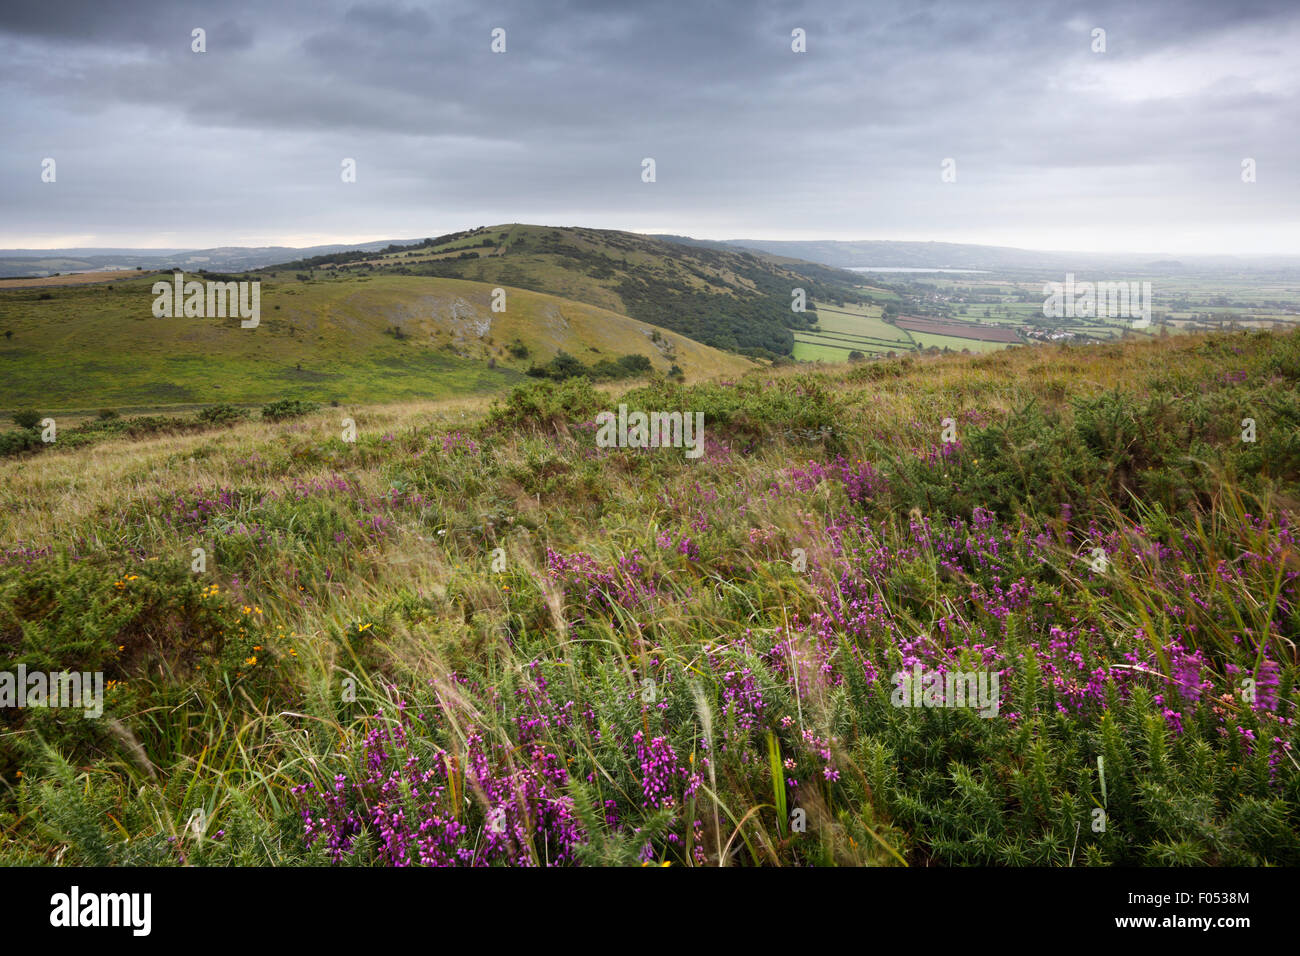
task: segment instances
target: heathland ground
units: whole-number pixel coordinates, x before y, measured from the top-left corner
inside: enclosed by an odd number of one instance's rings
[[[0,747],[0,854],[7,863],[683,864],[1297,864],[1300,860],[1295,713],[1300,564],[1293,527],[1300,489],[1300,335],[1262,332],[1175,335],[1101,345],[1024,347],[983,355],[906,355],[848,366],[764,368],[686,385],[654,373],[636,385],[530,380],[506,396],[316,408],[283,402],[253,420],[231,413],[23,452],[0,464],[0,638],[8,669],[102,671],[109,680],[101,719],[59,709],[6,709]],[[678,449],[598,448],[593,418],[616,406],[705,413],[706,454],[692,461]],[[898,705],[893,675],[914,669],[998,677],[998,710]]]

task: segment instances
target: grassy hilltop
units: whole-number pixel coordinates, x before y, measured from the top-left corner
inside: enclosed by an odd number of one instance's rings
[[[53,449],[0,467],[0,640],[7,668],[102,670],[110,681],[102,719],[50,708],[0,712],[0,858],[3,862],[158,863],[925,865],[1300,864],[1295,705],[1300,606],[1295,518],[1300,491],[1300,333],[1185,334],[1127,344],[1026,348],[978,356],[915,356],[823,370],[755,369],[732,381],[595,388],[586,380],[530,382],[505,398],[383,404],[355,412],[358,441],[341,441],[336,411]],[[592,419],[623,400],[633,409],[703,411],[707,453],[596,447]],[[998,712],[893,705],[893,673],[914,667],[999,675]],[[326,327],[347,309],[310,286],[276,300]],[[382,294],[378,278],[356,294]]]
[[[853,273],[751,251],[682,243],[620,231],[505,223],[429,240],[429,246],[383,254],[354,253],[342,256],[321,256],[280,267],[445,276],[543,291],[603,308],[672,330],[717,348],[773,356],[792,353],[795,331],[815,323],[815,312],[792,312],[792,289],[803,288],[808,298],[855,291],[860,281]]]

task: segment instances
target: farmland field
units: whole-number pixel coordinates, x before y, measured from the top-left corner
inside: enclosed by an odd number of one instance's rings
[[[853,302],[840,305],[816,303],[819,332],[796,332],[794,356],[798,360],[845,361],[850,351],[860,351],[867,355],[881,354],[911,350],[914,346],[906,333],[880,319],[881,307]]]
[[[944,335],[918,331],[912,333],[912,338],[920,348],[926,348],[935,347],[941,349],[947,348],[956,351],[967,350],[978,353],[999,351],[1006,348],[1008,344],[989,340]]]
[[[898,327],[910,333],[923,333],[945,337],[968,338],[986,342],[1005,344],[1019,343],[1020,339],[1013,330],[995,327],[988,327],[973,323],[946,321],[910,316],[901,316],[897,321]]]
[[[860,351],[869,356],[933,347],[980,352],[995,350],[1022,341],[1014,332],[1000,327],[991,320],[978,321],[945,320],[908,316],[897,319],[895,325],[881,319],[882,306],[856,303],[837,305],[817,303],[818,331],[796,332],[794,358],[802,360],[845,361],[850,351]]]

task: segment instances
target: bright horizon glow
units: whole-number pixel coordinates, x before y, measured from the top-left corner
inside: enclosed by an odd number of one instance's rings
[[[822,232],[806,229],[692,229],[683,225],[663,224],[618,227],[603,223],[575,223],[569,216],[526,223],[554,227],[573,225],[596,229],[611,229],[644,235],[667,234],[711,241],[741,241],[929,242],[1010,248],[1043,253],[1106,253],[1115,255],[1273,257],[1300,256],[1300,249],[1282,244],[1268,245],[1259,230],[1221,231],[1212,237],[1187,233],[1162,241],[1155,235],[1129,230],[1120,246],[1097,230],[1072,230],[1065,232],[1008,233],[992,232],[978,236],[965,233],[891,233],[866,229],[862,233],[833,230]],[[0,232],[0,249],[19,249],[37,252],[70,249],[124,249],[148,251],[283,247],[297,249],[329,245],[358,246],[374,242],[417,242],[424,238],[475,228],[473,223],[406,235],[400,230],[349,236],[316,233],[281,236],[249,235],[236,237],[180,236],[173,233],[143,246],[129,234],[88,234],[52,236],[25,242]],[[1285,234],[1291,239],[1300,233],[1299,224],[1282,224],[1267,233]],[[506,223],[479,221],[475,223],[492,227]],[[1192,236],[1203,241],[1188,242]]]

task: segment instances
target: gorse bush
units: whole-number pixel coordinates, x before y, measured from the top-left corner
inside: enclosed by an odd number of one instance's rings
[[[33,430],[23,429],[0,432],[0,456],[12,456],[39,449],[42,445],[39,433]]]
[[[138,439],[171,434],[181,434],[232,425],[249,418],[249,412],[227,403],[203,408],[191,417],[157,415],[123,418],[116,410],[102,409],[94,419],[60,431],[57,442],[43,443],[39,431],[33,427],[20,431],[0,432],[0,458],[26,452],[63,447],[78,448],[116,437]],[[315,409],[313,404],[290,401],[272,408],[272,421],[303,414]],[[39,424],[39,413],[24,414],[24,420],[35,414],[33,425]]]
[[[185,565],[157,560],[124,567],[90,557],[73,560],[62,554],[32,565],[0,565],[0,641],[9,671],[21,665],[31,672],[98,672],[106,680],[105,709],[119,713],[179,703],[200,689],[206,698],[225,697],[234,687],[257,696],[268,678],[275,684],[273,637],[266,634],[261,609],[235,607],[217,585],[205,584]],[[83,759],[116,751],[105,724],[53,709],[6,709],[0,710],[0,718],[10,729],[21,728],[12,750],[0,750],[6,759],[30,758],[39,741],[56,744],[63,753]],[[171,744],[154,719],[139,723],[134,730],[149,760],[167,762]],[[257,656],[260,669],[244,663]]]
[[[318,410],[320,406],[315,402],[298,399],[285,399],[265,405],[261,410],[261,415],[264,420],[277,422],[303,416]]]
[[[787,442],[796,445],[811,442],[824,442],[828,451],[842,448],[846,411],[825,383],[812,376],[766,381],[756,376],[731,384],[703,383],[686,387],[672,382],[655,383],[629,392],[620,400],[633,409],[687,410],[704,414],[707,433],[720,440],[725,439],[744,450],[760,443]]]
[[[519,387],[513,390],[505,401],[496,404],[486,418],[485,427],[494,431],[511,430],[553,432],[592,419],[607,403],[584,377],[569,378],[561,383],[543,382]]]
[[[244,420],[249,416],[246,411],[228,403],[224,403],[202,409],[196,414],[196,418],[201,422],[212,425],[230,425]],[[263,408],[263,417],[267,417],[265,408]]]

